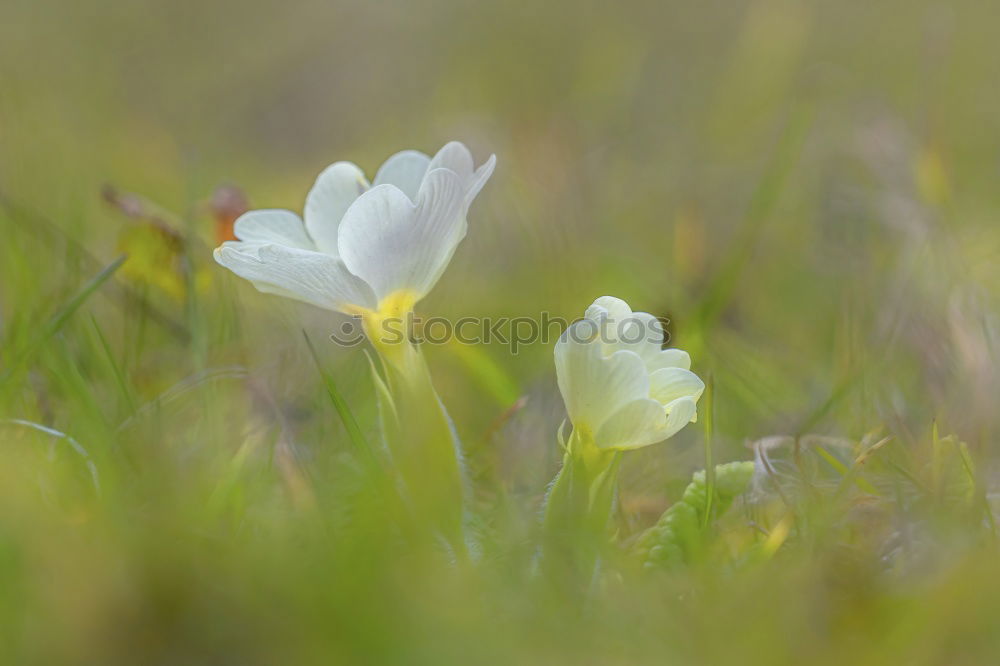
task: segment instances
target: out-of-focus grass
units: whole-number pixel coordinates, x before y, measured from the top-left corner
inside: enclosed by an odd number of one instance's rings
[[[995,493],[1000,384],[1000,233],[997,8],[981,2],[548,2],[463,3],[71,2],[8,0],[0,11],[0,556],[0,656],[7,663],[666,663],[978,664],[996,661],[1000,579],[988,512]],[[594,297],[609,293],[671,320],[672,342],[693,352],[696,372],[714,377],[715,459],[753,459],[748,443],[779,435],[803,436],[797,443],[767,440],[760,501],[745,500],[723,518],[730,552],[767,539],[777,549],[736,564],[716,556],[660,574],[609,579],[585,608],[556,594],[532,574],[537,511],[559,459],[555,433],[563,416],[553,377],[551,343],[530,345],[514,357],[502,346],[427,349],[436,383],[466,445],[486,544],[481,567],[462,571],[443,565],[434,549],[404,549],[358,481],[350,441],[301,334],[305,328],[365,436],[376,437],[374,400],[364,354],[325,342],[340,318],[254,292],[210,263],[213,229],[204,202],[221,181],[239,183],[256,206],[298,208],[314,175],[333,159],[351,159],[370,170],[399,147],[433,149],[452,137],[500,157],[498,172],[472,210],[470,234],[421,312],[447,316],[577,316]],[[130,222],[98,196],[107,181],[173,211],[186,240],[189,298],[180,300],[121,271],[89,294],[87,288],[115,260],[117,240]],[[620,519],[627,538],[653,522],[702,464],[701,431],[690,427],[679,437],[626,458]],[[884,436],[892,439],[850,472],[857,455]]]

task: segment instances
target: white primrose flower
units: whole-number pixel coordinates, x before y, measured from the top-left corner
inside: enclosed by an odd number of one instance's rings
[[[429,292],[443,272],[467,229],[466,215],[471,203],[494,171],[495,155],[476,170],[470,151],[461,142],[449,142],[433,158],[412,149],[394,154],[383,164],[370,184],[360,168],[351,162],[337,162],[322,171],[306,198],[303,219],[288,210],[253,210],[237,219],[234,230],[238,241],[227,241],[214,251],[216,261],[254,284],[261,292],[277,294],[348,314],[377,314],[381,316],[402,316]]]
[[[661,323],[652,315],[642,312],[632,312],[627,303],[617,298],[605,296],[596,300],[586,311],[584,318],[574,323],[562,335],[554,348],[558,384],[576,435],[592,441],[602,450],[624,450],[642,447],[670,438],[688,423],[696,421],[696,403],[706,387],[699,377],[690,371],[690,356],[680,349],[661,349],[664,337]]]

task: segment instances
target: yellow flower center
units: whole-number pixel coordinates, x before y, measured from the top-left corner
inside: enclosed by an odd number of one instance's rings
[[[381,355],[390,359],[401,359],[411,345],[409,339],[411,321],[410,318],[414,305],[421,295],[412,289],[400,289],[391,293],[379,302],[377,309],[373,309],[357,306],[350,308],[352,314],[360,316],[366,336]]]

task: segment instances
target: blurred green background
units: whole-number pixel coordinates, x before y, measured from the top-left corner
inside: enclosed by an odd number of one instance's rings
[[[512,354],[503,344],[427,349],[436,383],[465,443],[483,518],[496,536],[488,571],[455,577],[426,553],[398,554],[376,527],[355,533],[365,514],[341,477],[346,437],[302,337],[305,328],[365,429],[375,427],[366,356],[326,340],[342,318],[255,292],[213,263],[212,191],[223,182],[242,187],[254,207],[300,208],[315,175],[332,160],[351,159],[371,174],[388,155],[407,147],[432,153],[449,139],[463,140],[480,162],[496,152],[498,169],[470,213],[470,230],[444,277],[418,311],[442,316],[579,316],[595,297],[609,293],[671,321],[672,343],[692,352],[695,371],[714,382],[716,458],[752,459],[747,443],[774,435],[820,434],[858,443],[869,433],[893,437],[883,474],[904,484],[933,456],[932,425],[969,443],[982,498],[992,501],[1000,396],[1000,116],[998,7],[982,2],[732,0],[700,2],[254,2],[5,0],[0,10],[0,437],[0,653],[8,663],[759,663],[982,664],[996,660],[997,553],[947,522],[930,530],[906,565],[885,566],[888,542],[798,545],[784,561],[734,577],[706,569],[653,584],[613,586],[592,613],[540,589],[530,575],[532,520],[559,460],[555,432],[563,418],[549,341]],[[701,429],[693,426],[673,440],[627,457],[621,511],[630,531],[649,525],[703,460]],[[134,263],[160,247],[145,218],[151,209],[185,250],[175,264],[181,291],[172,295]],[[899,539],[928,507],[892,501],[886,539]],[[144,197],[142,220],[132,219],[100,196],[105,184]],[[125,248],[137,256],[79,303],[73,298]],[[73,438],[85,456],[55,437],[9,419],[41,423]],[[101,492],[94,492],[86,460],[99,472]]]

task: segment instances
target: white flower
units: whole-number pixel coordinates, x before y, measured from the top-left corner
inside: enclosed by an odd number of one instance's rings
[[[242,215],[234,225],[238,241],[228,241],[215,250],[216,261],[254,284],[260,291],[282,295],[324,308],[354,314],[369,312],[402,315],[433,288],[467,230],[466,211],[494,170],[495,155],[476,170],[469,150],[460,142],[449,142],[432,158],[418,151],[401,151],[384,162],[371,185],[355,163],[335,162],[320,174],[305,201],[304,220],[287,210],[255,210]]]
[[[704,390],[704,382],[690,371],[690,356],[680,349],[662,349],[663,329],[659,321],[648,313],[632,311],[625,301],[608,296],[598,298],[586,311],[585,317],[570,326],[556,343],[555,358],[558,382],[575,433],[592,440],[601,449],[633,449],[661,441],[674,435],[688,423],[696,420],[696,403]]]

